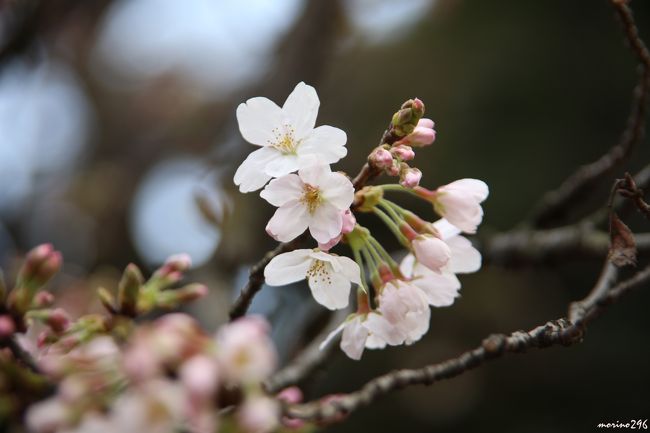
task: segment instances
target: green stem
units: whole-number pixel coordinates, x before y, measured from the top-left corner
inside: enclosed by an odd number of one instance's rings
[[[404,192],[415,196],[421,198],[414,190],[410,188],[406,188],[398,184],[384,184],[382,185],[376,185],[384,191],[393,191]]]
[[[407,238],[401,232],[399,228],[395,222],[384,212],[376,207],[372,210],[386,225],[393,233],[397,238],[405,247],[409,247],[409,242]]]
[[[361,277],[362,285],[362,289],[367,295],[368,291],[368,284],[363,260],[360,253],[359,254],[359,250],[355,248],[354,250],[353,248],[353,253],[354,259],[359,266],[360,268]]]
[[[382,256],[385,261],[389,263],[390,267],[394,269],[399,267],[392,257],[390,255],[383,247],[375,238],[371,236],[369,239],[370,245]]]

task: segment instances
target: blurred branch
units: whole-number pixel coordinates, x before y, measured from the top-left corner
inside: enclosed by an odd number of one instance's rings
[[[279,371],[274,374],[265,384],[266,390],[270,393],[276,393],[289,386],[295,385],[306,378],[325,362],[331,355],[334,351],[340,338],[340,335],[333,339],[321,350],[320,345],[332,331],[342,323],[351,312],[349,307],[348,309],[339,310],[332,314],[327,324],[323,329],[289,364]]]
[[[647,102],[648,89],[650,85],[650,54],[639,34],[632,12],[628,6],[626,0],[610,0],[621,20],[627,41],[638,60],[638,72],[639,78],[634,90],[631,108],[626,127],[618,143],[596,161],[582,166],[564,181],[560,187],[545,194],[533,211],[533,223],[538,226],[544,226],[562,217],[571,206],[573,206],[586,196],[586,192],[596,184],[606,174],[627,158],[635,146],[643,140],[645,131],[645,118]]]
[[[15,339],[13,336],[3,343],[11,352],[15,359],[21,363],[34,373],[38,374],[42,374],[36,363],[30,354],[24,350],[22,348]]]
[[[497,234],[487,239],[482,250],[483,255],[490,263],[503,264],[535,264],[554,259],[559,259],[575,255],[587,257],[603,257],[607,254],[609,245],[609,234],[603,231],[596,230],[588,223],[582,223],[548,230],[535,230],[521,229]],[[635,235],[637,247],[640,251],[650,251],[650,233],[640,233]]]
[[[627,292],[650,280],[650,265],[632,277],[612,287],[617,272],[615,267],[607,260],[597,282],[586,298],[570,305],[568,317],[550,321],[529,331],[515,331],[508,335],[502,334],[494,334],[486,338],[479,347],[465,352],[454,358],[418,369],[406,369],[394,371],[371,380],[358,391],[304,404],[289,405],[285,407],[285,415],[297,419],[320,421],[334,421],[355,410],[368,405],[381,396],[393,391],[412,385],[430,385],[440,380],[452,378],[477,367],[492,359],[500,358],[507,353],[521,353],[532,348],[544,348],[557,345],[569,346],[581,342],[584,336],[586,325],[599,315],[610,304],[616,301]]]

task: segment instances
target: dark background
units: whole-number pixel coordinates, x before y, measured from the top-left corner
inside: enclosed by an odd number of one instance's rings
[[[335,125],[347,131],[349,156],[335,167],[354,175],[377,142],[393,112],[409,97],[422,98],[439,134],[434,145],[418,152],[416,164],[424,173],[423,184],[431,188],[464,177],[484,179],[491,191],[477,240],[485,242],[495,233],[511,229],[527,217],[542,193],[555,187],[580,164],[594,160],[616,142],[625,125],[635,81],[636,60],[627,47],[612,7],[605,1],[406,1],[417,11],[404,18],[390,1],[255,2],[248,6],[211,6],[233,25],[212,51],[210,35],[199,32],[179,45],[169,36],[170,59],[180,51],[200,65],[192,70],[210,84],[191,77],[178,65],[137,77],[98,54],[107,20],[123,3],[58,1],[35,3],[38,13],[22,12],[21,2],[3,2],[0,17],[3,45],[0,69],[0,188],[13,193],[0,194],[0,264],[11,274],[18,256],[39,242],[52,241],[64,254],[67,266],[54,284],[62,302],[74,311],[96,308],[93,289],[102,284],[113,288],[120,269],[133,260],[151,271],[163,252],[191,252],[198,266],[189,277],[212,287],[208,300],[192,308],[209,330],[224,322],[229,302],[235,295],[246,267],[275,244],[262,230],[274,209],[255,194],[240,195],[231,182],[234,170],[252,148],[238,136],[234,108],[249,97],[263,95],[281,104],[299,80],[315,86],[322,102],[317,124]],[[583,344],[509,356],[447,382],[399,391],[352,415],[347,422],[327,428],[333,432],[443,432],[447,431],[556,432],[592,431],[598,423],[650,418],[650,349],[648,344],[650,292],[643,289],[627,297],[590,326]],[[568,303],[585,295],[597,277],[601,261],[567,256],[551,262],[513,268],[488,264],[477,274],[462,277],[462,297],[450,308],[433,310],[429,334],[416,345],[366,353],[358,363],[337,352],[327,368],[302,385],[309,397],[355,390],[373,377],[396,368],[417,367],[449,358],[478,344],[489,333],[528,329],[565,314]],[[253,310],[268,313],[276,325],[275,335],[284,359],[296,350],[302,338],[295,332],[323,314],[306,295],[305,287],[263,291]],[[151,192],[172,199],[153,209],[141,221],[153,234],[138,241],[137,211],[138,191],[153,168],[180,161],[190,162],[153,180]],[[148,15],[161,12],[154,6],[137,12],[153,25],[133,29],[108,48],[114,54],[143,39],[164,40],[170,30]],[[605,204],[612,177],[606,177],[573,216],[581,216]],[[42,103],[37,101],[57,67],[66,69],[66,89]],[[638,0],[631,3],[642,36],[650,36],[650,4]],[[616,174],[639,169],[648,163],[647,139]],[[398,245],[375,220],[363,220],[391,251]],[[201,11],[176,16],[190,29],[201,27]],[[429,218],[434,218],[429,207],[402,197],[397,200]],[[647,231],[647,222],[634,215],[625,218],[634,230]],[[188,186],[176,197],[173,188],[177,174]],[[150,58],[136,56],[135,69],[147,69]],[[284,19],[272,36],[260,29]],[[207,1],[188,1],[182,8],[206,7]],[[68,105],[65,92],[77,93],[77,105]],[[30,146],[30,151],[15,161],[7,157]],[[255,73],[242,78],[249,60]],[[39,79],[28,78],[37,70],[46,71]],[[157,56],[165,59],[165,42]],[[64,162],[47,165],[55,156]],[[640,266],[649,261],[642,252]],[[240,45],[244,34],[249,45]]]

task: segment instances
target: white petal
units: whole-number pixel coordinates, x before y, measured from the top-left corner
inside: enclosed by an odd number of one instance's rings
[[[452,189],[462,190],[466,192],[471,194],[474,198],[480,202],[484,201],[489,194],[489,189],[486,183],[480,180],[476,179],[469,178],[465,178],[452,182],[445,187]]]
[[[273,286],[279,286],[288,284],[305,279],[308,270],[312,262],[310,255],[311,249],[299,249],[278,255],[271,260],[264,269],[264,275],[266,284]]]
[[[394,326],[381,315],[374,313],[369,313],[366,320],[363,323],[364,327],[376,338],[390,345],[399,345],[403,343],[406,336],[402,334],[398,328]]]
[[[326,177],[331,174],[331,170],[329,166],[318,161],[314,159],[310,159],[310,164],[305,166],[301,167],[298,174],[303,182],[313,186],[321,187],[321,185]]]
[[[271,204],[278,207],[282,206],[293,200],[298,200],[302,197],[303,191],[303,183],[297,175],[293,174],[289,174],[279,178],[272,180],[259,195]]]
[[[415,257],[414,255],[409,253],[405,256],[400,265],[400,271],[406,278],[410,278],[413,276],[413,272],[415,264]]]
[[[310,215],[308,224],[311,235],[318,243],[325,243],[341,233],[342,225],[342,215],[339,209],[325,201],[317,207],[313,214]]]
[[[277,240],[281,242],[289,242],[304,232],[308,224],[308,218],[307,209],[299,202],[295,202],[282,207],[278,208],[266,227],[266,231]]]
[[[446,219],[443,218],[433,223],[434,228],[437,230],[443,240],[447,241],[446,240],[455,236],[461,233],[461,230],[457,227],[453,225]]]
[[[447,242],[451,250],[450,269],[452,273],[470,273],[478,271],[481,267],[482,259],[480,252],[472,246],[472,244],[469,240],[462,236],[457,236],[450,239]]]
[[[329,164],[333,164],[346,156],[347,152],[345,145],[347,141],[347,134],[341,129],[326,125],[322,125],[315,129],[307,136],[303,140],[297,150],[298,156],[316,155],[320,161]]]
[[[294,89],[285,102],[282,109],[283,113],[289,122],[295,128],[295,135],[296,139],[300,139],[304,137],[314,128],[319,108],[320,102],[315,89],[301,81]]]
[[[280,152],[280,157],[276,158],[264,166],[265,175],[266,174],[272,177],[280,177],[298,170],[299,167],[298,162],[298,158],[296,155],[288,154],[281,154]]]
[[[361,271],[359,265],[355,261],[348,257],[342,256],[338,256],[334,259],[338,262],[340,269],[340,273],[346,278],[357,285],[361,285]]]
[[[333,339],[340,333],[342,332],[346,325],[346,322],[342,322],[337,328],[330,332],[323,342],[319,345],[319,350],[323,350],[326,346],[328,346]]]
[[[433,272],[425,268],[416,265],[415,273],[416,278],[410,282],[420,289],[426,297],[428,303],[435,307],[442,307],[451,305],[458,295],[458,291],[461,286],[460,282],[454,274],[445,272],[441,274]]]
[[[264,147],[253,152],[244,160],[237,170],[234,176],[234,183],[239,186],[240,192],[244,193],[254,191],[265,185],[271,177],[263,172],[264,166],[278,156],[279,152],[272,148]]]
[[[340,346],[344,353],[354,360],[359,360],[363,352],[368,335],[368,331],[362,324],[361,316],[358,316],[354,319],[347,322],[347,326],[343,330],[343,332]]]
[[[324,199],[335,206],[340,210],[343,211],[349,208],[354,199],[354,187],[350,180],[344,175],[340,173],[332,173],[321,178],[321,182],[320,186],[323,192]]]
[[[366,345],[364,346],[368,349],[384,349],[386,346],[386,342],[380,338],[373,334],[370,334],[366,340]]]
[[[349,303],[349,298],[351,286],[350,280],[339,273],[334,272],[331,264],[325,263],[317,274],[314,274],[309,277],[308,282],[314,299],[320,304],[331,310],[345,308]]]
[[[274,139],[273,129],[282,125],[282,110],[275,103],[264,97],[256,97],[249,100],[245,103],[240,104],[236,110],[236,114],[240,131],[245,140],[253,144],[265,146]]]

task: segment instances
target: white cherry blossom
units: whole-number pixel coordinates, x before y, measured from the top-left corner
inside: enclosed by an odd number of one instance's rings
[[[295,88],[281,108],[269,99],[262,97],[253,98],[239,105],[236,112],[240,131],[245,140],[261,148],[251,153],[235,172],[234,183],[239,186],[241,192],[248,192],[260,189],[271,179],[291,173],[308,165],[311,158],[315,158],[326,164],[335,163],[347,154],[346,143],[347,137],[344,131],[327,125],[315,127],[320,101],[314,88],[301,82]]]
[[[273,205],[279,207],[267,225],[266,231],[277,240],[283,242],[289,242],[301,234],[308,228],[313,238],[318,242],[324,244],[340,234],[343,226],[343,214],[350,206],[354,197],[354,186],[344,174],[331,172],[329,165],[317,164],[302,169],[296,174],[289,174],[270,182],[261,193],[261,197]]]
[[[271,260],[264,270],[266,284],[273,286],[285,285],[307,278],[310,289],[315,300],[322,305],[331,310],[344,308],[348,305],[351,286],[352,282],[360,286],[360,269],[356,262],[347,257],[334,255],[317,250],[305,249],[300,249],[278,255]]]
[[[436,189],[434,207],[437,213],[464,232],[472,234],[476,232],[478,225],[482,222],[483,214],[483,210],[480,204],[487,198],[489,191],[487,184],[481,180],[473,179],[461,179]]]

